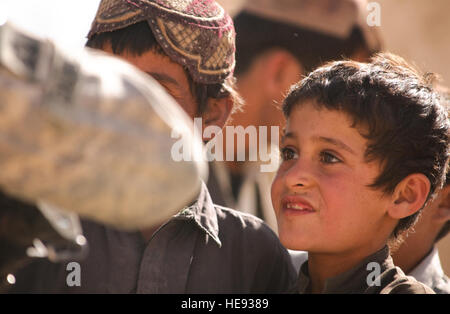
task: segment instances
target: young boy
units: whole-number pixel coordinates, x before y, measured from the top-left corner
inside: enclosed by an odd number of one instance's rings
[[[300,293],[433,293],[430,288],[407,276],[393,264],[388,245],[394,243],[412,226],[424,205],[443,186],[448,160],[448,117],[436,94],[429,86],[427,78],[423,78],[402,59],[391,54],[379,54],[368,64],[349,61],[333,62],[318,69],[292,88],[282,107],[288,122],[280,147],[283,160],[272,186],[272,200],[277,218],[280,239],[288,249],[308,251],[309,260],[301,266],[298,287]]]

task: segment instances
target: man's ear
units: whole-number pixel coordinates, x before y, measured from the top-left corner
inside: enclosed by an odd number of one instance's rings
[[[437,223],[442,224],[448,221],[450,221],[450,185],[447,185],[440,191],[437,197],[436,201],[438,202],[438,206],[436,211],[433,215],[433,221]]]
[[[269,98],[278,101],[284,96],[283,93],[287,92],[288,88],[293,84],[299,81],[303,72],[303,69],[301,65],[293,55],[287,51],[282,49],[275,49],[268,52],[262,59],[262,65],[261,63],[262,71],[261,76],[263,85],[261,87],[265,93],[267,93]]]
[[[401,219],[414,214],[423,207],[429,193],[431,185],[429,180],[424,174],[416,173],[408,176],[401,181],[397,186],[392,197],[392,205],[388,210],[388,214],[395,219]]]
[[[204,112],[202,116],[202,126],[204,131],[208,126],[214,126],[218,127],[222,129],[226,123],[230,115],[233,108],[234,103],[231,95],[223,98],[209,98],[208,100],[207,107]],[[203,140],[209,140],[213,138],[208,139]]]

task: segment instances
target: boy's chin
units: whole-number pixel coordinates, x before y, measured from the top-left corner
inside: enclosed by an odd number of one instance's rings
[[[296,236],[296,234],[291,234],[293,233],[287,234],[282,233],[284,232],[279,232],[279,238],[284,247],[291,250],[300,251],[308,251],[312,248],[311,243],[312,245],[311,241],[301,236]]]

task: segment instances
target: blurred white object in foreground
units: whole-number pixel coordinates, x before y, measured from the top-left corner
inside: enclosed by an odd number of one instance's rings
[[[20,25],[20,28],[30,33],[56,42],[61,45],[70,49],[82,48],[87,40],[86,36],[99,5],[100,0],[32,0],[0,0],[0,21],[7,20],[15,25]]]
[[[193,134],[192,123],[180,107],[159,84],[130,65],[113,57],[87,49],[68,54],[59,49],[57,45],[26,34],[5,23],[0,30],[0,189],[13,196],[39,204],[48,204],[123,229],[134,230],[160,223],[193,201],[199,192],[202,179],[206,178],[206,167],[201,156],[194,156],[191,162],[175,162],[171,157],[171,147],[178,140],[170,136],[174,127],[184,135]],[[197,149],[193,154],[201,154],[201,138],[190,138]]]

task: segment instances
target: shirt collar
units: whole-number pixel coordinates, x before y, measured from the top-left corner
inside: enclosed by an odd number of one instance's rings
[[[444,274],[439,257],[438,250],[435,246],[432,251],[411,271],[408,275],[415,277],[419,281],[430,287],[434,287],[434,281],[438,280],[444,276]]]
[[[220,248],[222,244],[219,237],[219,229],[217,215],[216,211],[208,190],[204,182],[202,182],[201,189],[200,193],[197,199],[192,205],[185,208],[178,213],[173,219],[193,220],[199,228],[208,234],[216,243]]]
[[[380,273],[383,273],[386,269],[394,267],[393,261],[389,254],[389,249],[387,245],[380,250],[366,258],[360,263],[358,265],[347,271],[334,277],[327,279],[322,293],[363,293],[368,288],[367,279],[368,275],[374,270],[367,266],[373,262],[380,264]],[[308,289],[310,282],[308,270],[308,260],[301,265],[299,276],[298,286],[300,294],[309,293],[307,289]]]

